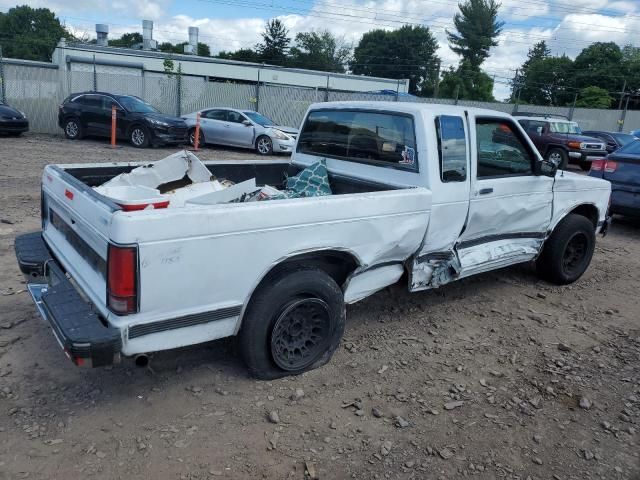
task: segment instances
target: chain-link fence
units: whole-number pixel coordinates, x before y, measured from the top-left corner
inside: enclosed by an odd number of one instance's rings
[[[213,82],[201,77],[145,72],[140,71],[136,74],[95,72],[90,70],[71,70],[22,65],[2,64],[0,81],[8,103],[25,112],[29,118],[31,131],[41,133],[62,133],[57,124],[58,105],[71,93],[96,90],[119,94],[135,95],[145,100],[162,112],[171,115],[181,115],[216,106],[222,106],[259,111],[280,125],[299,126],[309,105],[316,102],[361,100],[368,101],[390,101],[451,104],[492,109],[510,113],[514,111],[565,115],[575,120],[585,129],[617,131],[623,118],[625,131],[640,128],[640,111],[605,110],[527,105],[521,105],[436,98],[422,98],[403,95],[335,91],[322,88],[306,88],[265,84],[249,84]]]

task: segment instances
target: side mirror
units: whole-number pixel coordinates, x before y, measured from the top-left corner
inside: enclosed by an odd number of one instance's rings
[[[544,176],[555,177],[558,167],[556,164],[549,160],[543,159],[538,165],[538,174]]]
[[[252,122],[248,120],[243,120],[242,123],[243,125],[248,126],[252,126]]]

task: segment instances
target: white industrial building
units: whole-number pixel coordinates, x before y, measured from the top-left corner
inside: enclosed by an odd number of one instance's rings
[[[139,48],[120,48],[107,46],[108,38],[108,25],[96,24],[97,44],[91,44],[60,41],[53,54],[52,62],[62,70],[71,71],[95,71],[99,73],[112,73],[142,76],[147,72],[164,73],[164,60],[171,59],[176,66],[180,64],[183,75],[204,78],[211,81],[233,81],[247,83],[264,83],[290,86],[361,92],[388,90],[404,93],[408,91],[409,79],[399,80],[299,69],[197,56],[198,31],[196,27],[189,27],[189,42],[185,47],[185,54],[170,54],[154,50],[157,44],[153,37],[153,22],[147,20],[143,22],[143,42]]]

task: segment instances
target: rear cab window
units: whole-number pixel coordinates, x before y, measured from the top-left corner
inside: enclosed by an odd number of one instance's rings
[[[300,134],[296,152],[312,155],[411,171],[418,171],[418,157],[416,144],[415,123],[413,115],[397,112],[387,112],[352,109],[322,110],[310,111]]]

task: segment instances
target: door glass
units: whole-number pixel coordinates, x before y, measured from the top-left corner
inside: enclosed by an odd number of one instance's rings
[[[467,158],[466,141],[463,121],[461,117],[451,116],[440,116],[435,120],[438,140],[438,151],[439,155],[441,180],[444,182],[458,182],[465,181],[467,177]]]
[[[239,113],[234,111],[228,111],[227,114],[227,119],[229,122],[236,123],[242,123],[245,119],[245,117]]]
[[[205,118],[213,120],[220,120],[222,121],[226,120],[226,111],[222,110],[210,110],[205,114]]]
[[[101,109],[102,107],[102,96],[94,95],[87,95],[83,97],[82,104],[88,107],[97,108]]]
[[[499,119],[477,119],[476,122],[478,178],[493,177],[511,175],[529,175],[533,173],[533,163],[536,158],[523,138],[520,132],[511,121]]]

